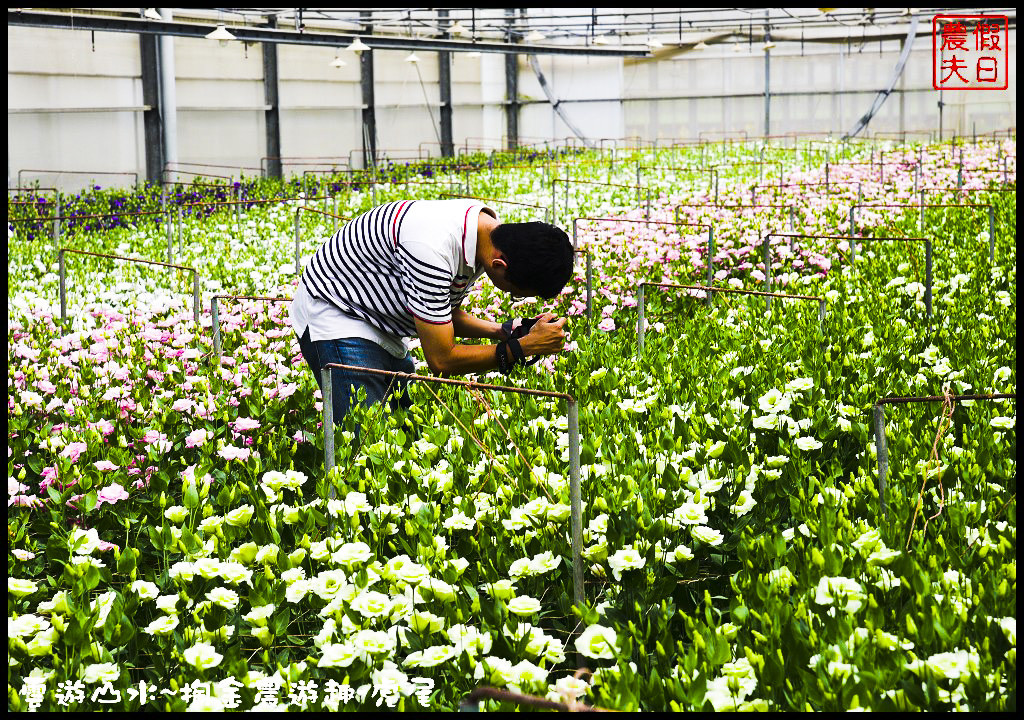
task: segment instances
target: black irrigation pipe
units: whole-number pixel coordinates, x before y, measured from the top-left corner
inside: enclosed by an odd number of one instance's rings
[[[878,487],[881,506],[883,517],[887,514],[886,496],[888,469],[888,453],[885,423],[884,404],[901,404],[943,402],[947,400],[947,396],[920,396],[918,397],[888,397],[878,400],[873,406],[873,415],[878,467]],[[1016,393],[999,393],[1001,394],[978,395],[974,394],[960,395],[951,395],[948,399],[954,402],[966,400],[983,400],[1016,399]]]

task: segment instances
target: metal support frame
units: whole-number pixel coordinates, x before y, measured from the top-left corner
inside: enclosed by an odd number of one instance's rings
[[[440,119],[440,131],[441,153],[443,157],[454,157],[452,114],[451,53],[447,51],[438,51],[439,71],[440,105],[439,111]],[[449,14],[448,9],[438,9],[437,12],[439,20],[446,21]],[[448,39],[449,35],[446,29],[440,36],[444,39]]]
[[[333,400],[332,368],[349,371],[358,374],[375,374],[408,381],[457,386],[477,389],[562,399],[566,400],[569,442],[571,528],[573,557],[573,592],[574,604],[581,608],[586,600],[583,572],[582,543],[582,509],[580,467],[580,441],[578,407],[577,400],[569,394],[456,380],[333,363],[329,363],[321,369],[321,379],[325,459],[325,475],[330,499],[335,499],[334,486],[330,479],[335,459]]]
[[[146,174],[149,183],[161,183],[164,164],[161,117],[158,37],[153,35],[144,34],[139,36],[143,104],[149,108],[143,112],[144,139]]]
[[[637,349],[638,357],[643,350],[645,333],[645,286],[702,291],[709,296],[716,292],[757,296],[775,297],[789,299],[817,301],[819,306],[818,319],[820,324],[824,319],[826,303],[825,299],[817,296],[807,296],[803,295],[740,290],[736,289],[707,286],[646,282],[641,282],[638,288]]]
[[[95,257],[129,261],[133,263],[154,265],[184,270],[192,273],[194,320],[198,328],[200,321],[200,298],[198,276],[198,271],[192,267],[109,254],[104,254],[78,250],[70,248],[60,248],[58,252],[59,287],[62,324],[67,321],[66,285],[66,267],[65,254],[69,253]]]
[[[276,302],[291,302],[292,298],[282,297],[246,296],[220,295],[216,295],[211,298],[211,325],[214,353],[215,359],[219,362],[222,355],[222,341],[219,323],[219,309],[218,300],[246,300]]]
[[[282,178],[280,118],[279,111],[278,57],[276,43],[262,43],[263,61],[263,78],[265,102],[268,108],[265,112],[265,124],[267,159],[267,176],[274,178]],[[277,17],[272,14],[267,17],[269,28],[277,28]]]
[[[887,497],[889,463],[887,441],[885,426],[886,421],[883,406],[887,404],[901,404],[939,402],[946,402],[946,396],[919,396],[917,397],[888,397],[880,399],[873,405],[873,417],[878,467],[878,484],[880,503],[883,516],[887,515]],[[1016,393],[997,393],[999,394],[981,395],[970,394],[949,396],[953,402],[968,400],[981,400],[1016,399]]]
[[[376,170],[377,146],[377,133],[375,111],[373,50],[366,50],[360,54],[360,80],[362,104],[362,121],[363,155],[364,169],[369,168]],[[360,11],[361,18],[365,25],[372,27],[372,11]],[[376,186],[374,181],[373,187],[374,195],[374,203],[376,206]]]

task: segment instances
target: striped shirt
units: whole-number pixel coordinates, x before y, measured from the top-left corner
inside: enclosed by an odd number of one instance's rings
[[[402,338],[416,336],[415,318],[433,324],[451,323],[453,309],[459,306],[475,280],[483,273],[483,267],[476,268],[477,221],[481,209],[496,217],[494,211],[475,201],[460,199],[440,201],[402,201],[383,204],[351,220],[320,247],[307,264],[292,309],[293,325],[300,336],[308,326],[313,340],[355,336],[371,338],[396,355],[393,345]],[[353,331],[353,321],[364,324],[365,332]]]

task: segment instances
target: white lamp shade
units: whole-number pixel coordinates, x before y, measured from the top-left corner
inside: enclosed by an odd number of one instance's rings
[[[411,52],[404,60],[405,62],[414,64],[421,62],[415,52]]]
[[[163,19],[159,12],[154,8],[146,8],[144,11],[143,16],[148,19],[158,21]]]
[[[461,23],[461,21],[457,21],[450,26],[449,31],[453,35],[458,36],[462,36],[468,34],[468,30]]]
[[[776,43],[769,41],[763,44],[763,50],[767,51],[772,49],[776,47]]]
[[[544,35],[538,31],[534,30],[525,36],[524,41],[531,43],[538,42],[545,39],[545,35]]]
[[[606,45],[610,44],[610,41],[606,35],[600,35],[595,37],[593,41],[595,45]]]
[[[693,48],[693,50],[697,50],[700,51],[708,49],[709,46],[703,41],[699,41]]]
[[[215,30],[205,35],[206,39],[224,41],[232,40],[236,39],[226,28],[223,24],[219,24]]]
[[[348,64],[344,60],[336,56],[330,64],[333,68],[341,68],[346,66]]]
[[[354,41],[349,45],[347,49],[354,52],[358,53],[372,49],[363,43],[357,36]]]
[[[664,47],[663,43],[654,38],[649,38],[646,44],[649,48],[654,49],[659,49]]]

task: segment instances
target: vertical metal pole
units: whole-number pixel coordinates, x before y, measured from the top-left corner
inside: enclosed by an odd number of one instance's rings
[[[337,193],[334,193],[332,198],[333,202],[333,215],[332,219],[333,225],[333,232],[337,233],[338,227],[338,204]]]
[[[647,190],[647,198],[646,219],[650,220],[651,206],[651,191],[649,187]]]
[[[850,228],[849,232],[852,237],[855,231],[855,211],[856,205],[852,205],[850,209],[849,216],[849,224]]]
[[[788,210],[789,212],[789,223],[791,232],[795,232],[795,210],[793,206],[789,206]]]
[[[925,239],[925,253],[926,277],[925,300],[926,308],[928,316],[931,317],[932,313],[932,243],[930,239]]]
[[[59,247],[60,239],[60,228],[61,206],[60,198],[61,194],[58,189],[55,193],[55,208],[54,231],[54,237],[55,247]]]
[[[709,226],[708,230],[707,261],[708,268],[707,271],[707,286],[710,288],[713,284],[713,276],[714,272],[713,267],[714,243],[713,227]],[[707,304],[709,308],[712,304],[713,293],[709,290],[707,294]]]
[[[236,234],[241,235],[241,208],[240,204],[241,194],[241,187],[240,184],[235,187],[235,218]]]
[[[819,325],[823,322],[825,316],[826,306],[826,301],[823,299],[819,300],[818,317]]]
[[[989,224],[989,238],[990,260],[990,264],[994,262],[995,234],[995,216],[994,207],[990,205],[988,208]]]
[[[716,205],[718,204],[719,192],[719,175],[717,171],[715,173],[715,190],[714,201]]]
[[[569,215],[569,166],[567,163],[565,166],[565,196],[564,211],[568,219]]]
[[[552,170],[551,185],[552,190],[551,197],[551,205],[550,212],[551,210],[552,223],[556,215],[556,187],[557,177],[556,179]]]
[[[193,298],[194,318],[197,328],[197,335],[200,323],[200,294],[198,276],[198,272],[193,270]]]
[[[577,220],[580,218],[574,218],[572,223],[573,239],[573,249],[575,252],[578,248],[578,231]]]
[[[926,190],[922,189],[919,196],[920,198],[919,226],[919,232],[923,233],[924,223],[925,191]]]
[[[763,241],[764,250],[763,255],[763,259],[765,270],[767,292],[771,292],[771,269],[770,246],[770,237],[765,237]],[[771,312],[772,306],[772,300],[771,296],[766,296],[768,312]]]
[[[297,276],[301,273],[300,260],[300,214],[301,208],[297,208],[295,214],[294,230],[295,240],[295,272]]]
[[[887,442],[886,442],[884,409],[882,405],[876,404],[873,409],[878,467],[878,486],[882,512],[883,516],[887,514],[886,503],[886,496],[888,464]]]
[[[332,373],[331,368],[322,368],[321,373],[321,383],[323,407],[323,421],[325,464],[325,477],[327,481],[329,498],[334,499],[335,495],[333,485],[330,481],[330,475],[335,461],[333,404]]]
[[[637,339],[638,355],[643,352],[645,324],[644,313],[645,297],[644,282],[639,285],[637,300]]]
[[[173,263],[173,248],[172,225],[171,213],[168,209],[165,213],[166,236],[167,242],[167,263]]]
[[[215,295],[211,301],[211,321],[214,349],[214,353],[217,361],[219,362],[222,354],[222,342],[219,324],[219,316],[218,299]]]
[[[63,249],[58,249],[58,256],[59,286],[59,293],[61,312],[61,317],[62,325],[66,320],[67,315],[66,300],[66,280],[65,253]]]
[[[573,558],[573,586],[574,604],[578,607],[582,607],[586,599],[582,562],[582,508],[580,466],[580,441],[578,407],[576,400],[567,400],[567,412],[569,443],[571,523]]]
[[[593,290],[592,273],[592,261],[590,252],[587,249],[586,254],[586,263],[587,299],[587,311],[588,323],[591,327],[593,323],[593,307],[592,294]]]

